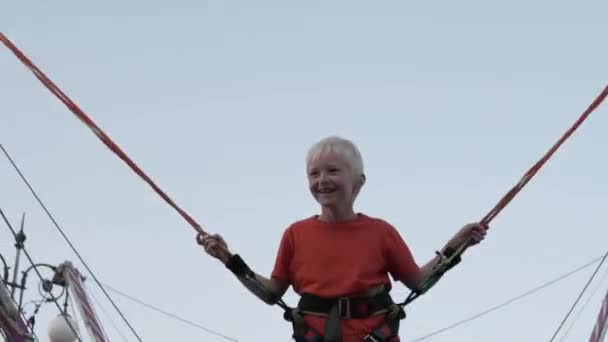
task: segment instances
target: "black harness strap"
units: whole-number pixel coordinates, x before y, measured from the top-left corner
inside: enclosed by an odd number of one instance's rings
[[[239,277],[250,280],[253,284],[257,285],[262,292],[269,297],[273,297],[272,301],[284,309],[284,319],[293,323],[293,337],[296,342],[342,342],[341,324],[343,319],[356,318],[364,318],[384,314],[386,319],[373,331],[363,338],[363,342],[388,342],[398,334],[400,320],[406,317],[403,309],[404,303],[395,304],[389,293],[389,288],[383,287],[372,289],[369,295],[352,297],[324,298],[308,294],[302,295],[297,308],[293,309],[287,306],[281,298],[277,298],[260,283],[253,272],[239,255],[235,254],[226,262],[226,267]],[[307,314],[318,315],[327,317],[324,336],[307,325],[302,315]]]
[[[366,342],[386,342],[398,335],[400,322],[405,316],[402,306],[394,303],[387,290],[370,297],[364,296],[356,297],[324,298],[308,294],[302,295],[297,308],[286,310],[284,318],[293,324],[293,337],[296,342],[342,342],[341,325],[342,319],[357,318],[365,318],[377,315],[385,315],[386,319],[362,340]],[[307,325],[302,317],[307,314],[326,317],[325,332],[324,336]]]
[[[344,319],[353,318],[366,318],[380,313],[380,311],[385,311],[394,303],[391,297],[387,291],[383,291],[375,295],[371,296],[343,297],[333,298],[324,298],[309,294],[302,294],[297,307],[304,313],[309,313],[324,316],[330,316],[333,307],[335,308],[339,317]]]

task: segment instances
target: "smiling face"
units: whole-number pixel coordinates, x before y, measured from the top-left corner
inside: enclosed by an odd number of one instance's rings
[[[310,191],[313,196],[321,206],[334,209],[342,209],[351,206],[356,195],[356,185],[353,172],[346,160],[335,153],[324,153],[309,162],[308,169],[308,178]]]
[[[318,203],[322,206],[323,212],[330,213],[334,218],[352,216],[353,210],[353,204],[365,180],[361,155],[357,148],[351,141],[337,137],[328,137],[316,143],[309,151],[307,157],[307,174],[309,185],[309,190]]]

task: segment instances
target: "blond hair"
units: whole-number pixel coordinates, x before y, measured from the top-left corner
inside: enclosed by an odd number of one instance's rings
[[[321,155],[329,153],[335,154],[345,159],[351,170],[354,176],[360,176],[364,175],[364,166],[362,156],[358,148],[352,141],[336,136],[329,136],[317,142],[311,146],[306,156],[306,164],[309,165],[314,160],[320,157]]]

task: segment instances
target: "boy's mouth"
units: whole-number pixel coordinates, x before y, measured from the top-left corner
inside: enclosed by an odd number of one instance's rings
[[[324,188],[322,189],[318,189],[318,193],[325,194],[333,193],[336,189],[334,188]]]

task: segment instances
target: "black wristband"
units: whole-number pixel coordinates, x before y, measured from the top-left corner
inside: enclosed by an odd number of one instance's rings
[[[230,271],[238,277],[249,276],[253,276],[253,272],[245,262],[238,254],[234,254],[227,260],[226,266]]]

